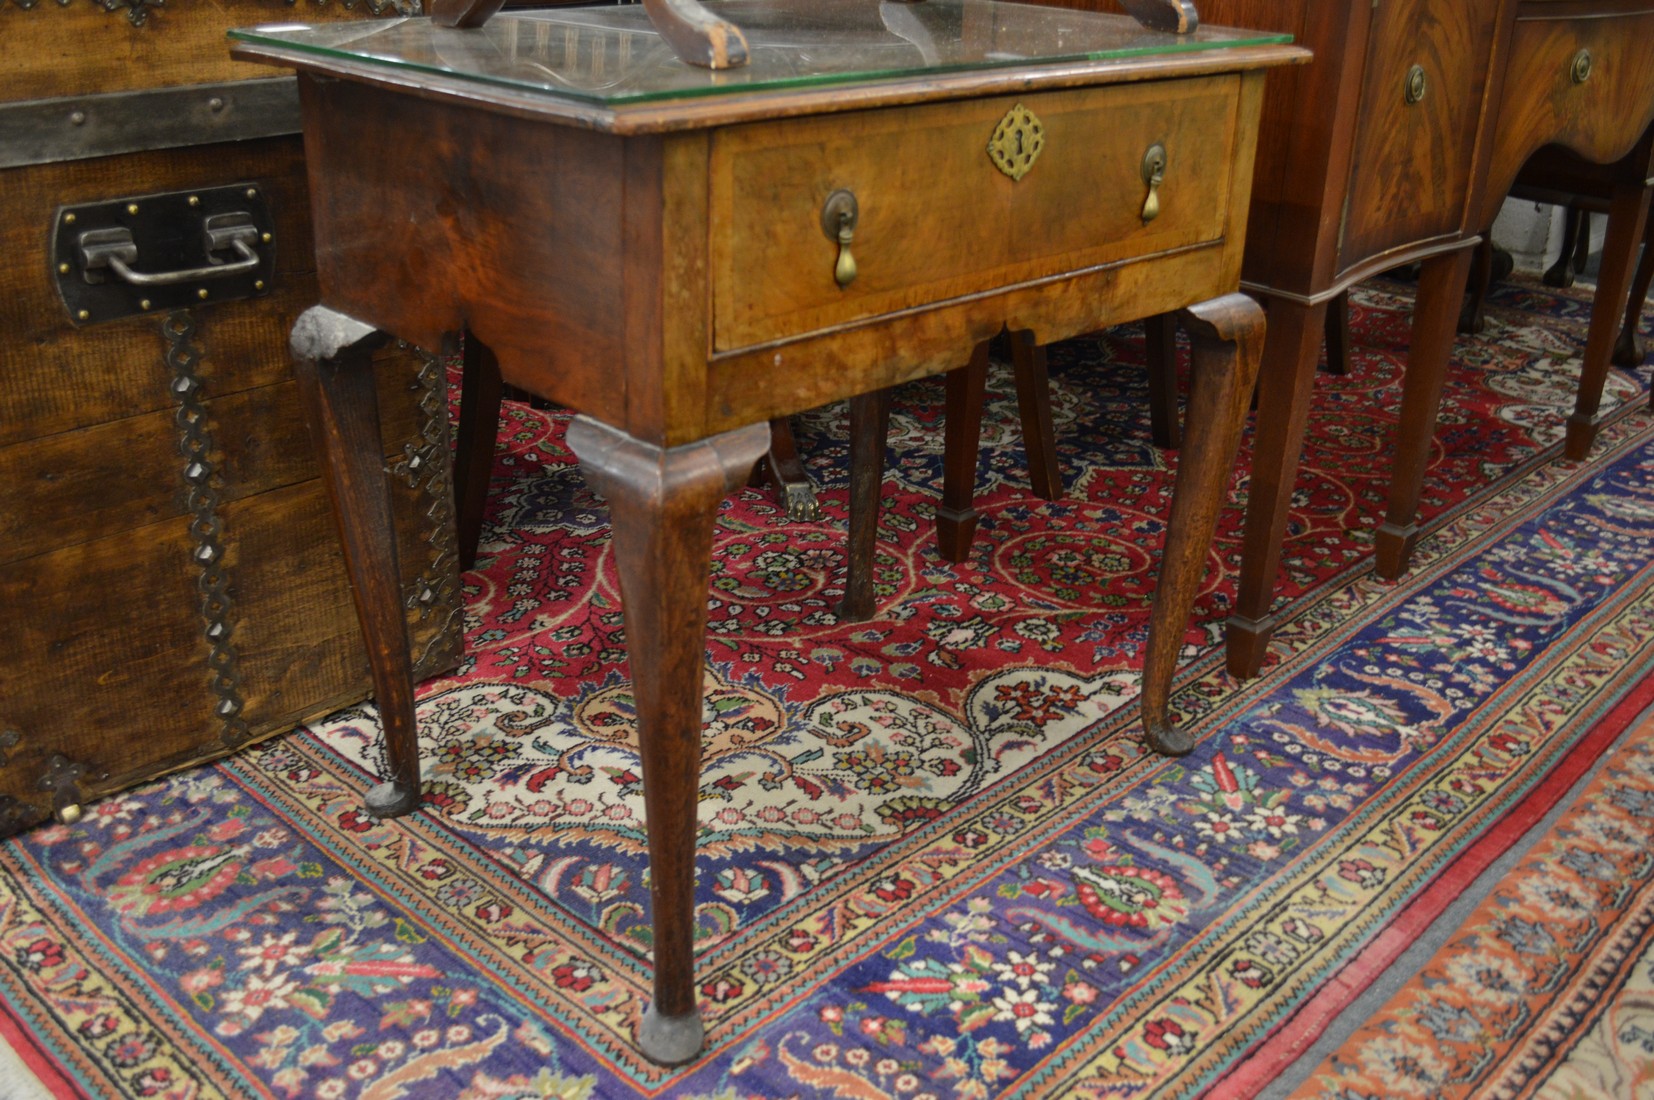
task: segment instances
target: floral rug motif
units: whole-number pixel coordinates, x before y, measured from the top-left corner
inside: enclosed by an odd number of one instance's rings
[[[1557,823],[1413,979],[1295,1092],[1293,1100],[1536,1096],[1626,1098],[1654,1095],[1654,856],[1647,841],[1654,824],[1654,720],[1644,719]]]
[[[1239,551],[1240,508],[1227,509],[1189,634],[1174,707],[1203,739],[1182,761],[1145,753],[1137,726],[1137,678],[1175,457],[1149,445],[1140,332],[1120,330],[1053,348],[1055,418],[1068,494],[1049,504],[1028,496],[1014,402],[996,372],[978,479],[979,543],[962,566],[937,558],[930,522],[941,475],[939,382],[914,383],[898,393],[877,566],[881,614],[870,624],[840,625],[846,445],[843,406],[799,418],[799,444],[821,489],[822,522],[789,524],[767,491],[737,492],[719,512],[711,585],[697,898],[698,983],[709,1043],[701,1061],[669,1071],[640,1059],[632,1040],[649,992],[648,876],[623,629],[604,512],[562,443],[562,416],[509,405],[479,569],[467,575],[467,659],[419,692],[427,808],[391,822],[365,815],[360,796],[381,765],[372,708],[346,710],[295,734],[94,805],[77,825],[44,827],[0,846],[0,1030],[62,1095],[352,1097],[800,1097],[1177,1096],[1201,1093],[1330,986],[1394,919],[1568,762],[1654,663],[1643,645],[1654,611],[1654,433],[1640,408],[1608,425],[1589,465],[1554,462],[1585,324],[1579,298],[1512,286],[1494,298],[1490,334],[1460,341],[1423,513],[1437,525],[1403,585],[1376,583],[1369,566],[1410,314],[1410,287],[1375,282],[1355,296],[1356,370],[1321,382],[1283,566],[1282,594],[1293,597],[1264,676],[1240,685],[1224,673],[1220,644]],[[1641,381],[1616,371],[1604,404],[1640,403]]]

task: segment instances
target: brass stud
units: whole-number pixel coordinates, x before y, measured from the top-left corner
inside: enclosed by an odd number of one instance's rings
[[[219,112],[225,107],[225,101],[220,97],[214,96],[208,99],[209,109],[214,112]]]
[[[204,300],[209,297],[209,292],[207,288],[201,288],[197,290],[197,298]]]
[[[198,196],[192,195],[188,197],[188,205],[192,207],[196,207],[200,205],[200,200]]]
[[[83,126],[87,119],[85,112],[80,110],[75,110],[70,114],[69,120],[73,126]]]
[[[73,212],[65,214],[64,218],[65,224],[74,224],[76,221],[76,216]]]
[[[268,232],[261,233],[261,243],[270,243],[272,240],[272,234]]]
[[[261,291],[265,288],[265,284],[263,280],[256,280],[254,284],[255,290]]]
[[[152,305],[151,300],[147,299],[141,299],[139,303],[141,310],[148,311]]]
[[[256,199],[258,194],[256,188],[248,188],[245,193],[245,196],[249,199]]]
[[[130,215],[136,215],[139,211],[139,205],[135,203],[129,203],[126,208],[127,213]]]
[[[81,321],[86,321],[90,319],[90,311],[82,309],[77,312],[77,319]]]
[[[69,274],[72,269],[72,265],[66,262],[58,264],[58,270],[60,274]]]

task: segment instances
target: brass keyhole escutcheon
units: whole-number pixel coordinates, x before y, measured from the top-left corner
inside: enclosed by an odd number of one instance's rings
[[[1424,99],[1427,91],[1427,76],[1422,66],[1415,63],[1408,72],[1405,83],[1405,102],[1409,105],[1417,104]]]
[[[1157,142],[1149,147],[1145,153],[1141,167],[1142,179],[1149,189],[1141,213],[1141,219],[1146,224],[1159,216],[1161,208],[1159,193],[1159,189],[1163,182],[1168,162],[1167,152],[1163,144]]]
[[[1590,79],[1593,68],[1593,59],[1589,49],[1580,49],[1574,57],[1571,64],[1570,74],[1573,82],[1581,85]]]
[[[839,246],[833,270],[834,281],[842,290],[857,278],[858,269],[850,247],[859,217],[859,208],[855,195],[850,190],[838,189],[829,195],[823,205],[820,216],[820,222],[824,235]]]

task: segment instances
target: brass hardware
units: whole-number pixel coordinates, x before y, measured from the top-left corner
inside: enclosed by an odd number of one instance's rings
[[[131,203],[127,205],[126,210],[129,215],[136,215],[139,211],[139,206],[135,203]]]
[[[1415,64],[1408,71],[1405,83],[1405,102],[1409,105],[1417,104],[1424,99],[1427,91],[1427,77],[1425,71],[1421,65]]]
[[[76,215],[73,213],[69,213],[64,216],[64,223],[71,225],[75,223],[76,219]]]
[[[859,218],[859,207],[854,195],[850,190],[840,189],[830,194],[823,205],[820,217],[821,227],[827,238],[839,245],[833,273],[835,281],[840,288],[846,288],[858,275],[858,267],[849,247]]]
[[[57,819],[64,825],[74,825],[83,818],[83,808],[78,804],[71,803],[59,807],[56,812]]]
[[[987,148],[988,155],[996,167],[1014,181],[1019,181],[1032,167],[1044,147],[1045,135],[1043,123],[1019,102],[1001,119],[990,138]]]
[[[1577,84],[1582,84],[1589,80],[1592,74],[1593,66],[1593,59],[1589,49],[1582,49],[1577,52],[1572,61],[1570,72],[1572,81]]]
[[[1163,144],[1156,142],[1146,150],[1141,167],[1142,180],[1148,186],[1148,193],[1141,212],[1141,219],[1146,224],[1159,216],[1161,207],[1158,190],[1163,182],[1168,162],[1167,152]]]

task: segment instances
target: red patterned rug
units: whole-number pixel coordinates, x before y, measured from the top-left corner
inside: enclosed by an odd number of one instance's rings
[[[1587,308],[1581,297],[1506,286],[1492,304],[1489,335],[1460,341],[1423,513],[1437,526],[1403,585],[1372,581],[1369,554],[1409,317],[1409,287],[1382,282],[1357,293],[1355,371],[1322,380],[1285,559],[1283,593],[1299,598],[1278,633],[1267,675],[1241,686],[1225,675],[1218,646],[1233,584],[1216,571],[1198,602],[1175,707],[1204,741],[1179,762],[1146,755],[1136,738],[1136,679],[1174,458],[1150,446],[1140,338],[1124,330],[1054,348],[1055,416],[1069,495],[1055,504],[1028,497],[1012,400],[988,409],[976,555],[958,568],[935,556],[930,516],[940,479],[939,383],[912,384],[898,396],[877,577],[883,611],[873,623],[842,627],[830,612],[842,585],[845,431],[841,407],[803,418],[798,430],[827,518],[792,525],[764,491],[739,492],[720,512],[712,583],[697,922],[706,1057],[674,1071],[644,1063],[631,1045],[650,979],[641,796],[607,519],[561,442],[562,418],[511,405],[479,570],[468,575],[468,656],[458,672],[420,690],[427,810],[384,823],[363,814],[359,797],[379,763],[372,711],[352,710],[238,757],[104,801],[76,825],[44,827],[0,847],[0,997],[12,1047],[60,1095],[355,1097],[913,1097],[1193,1095],[1242,1076],[1308,1002],[1348,995],[1392,934],[1490,852],[1614,731],[1606,722],[1653,666],[1654,431],[1640,408],[1607,427],[1590,465],[1554,462]],[[1234,566],[1240,515],[1231,508],[1211,561]],[[1617,372],[1607,402],[1640,401],[1641,381]]]

